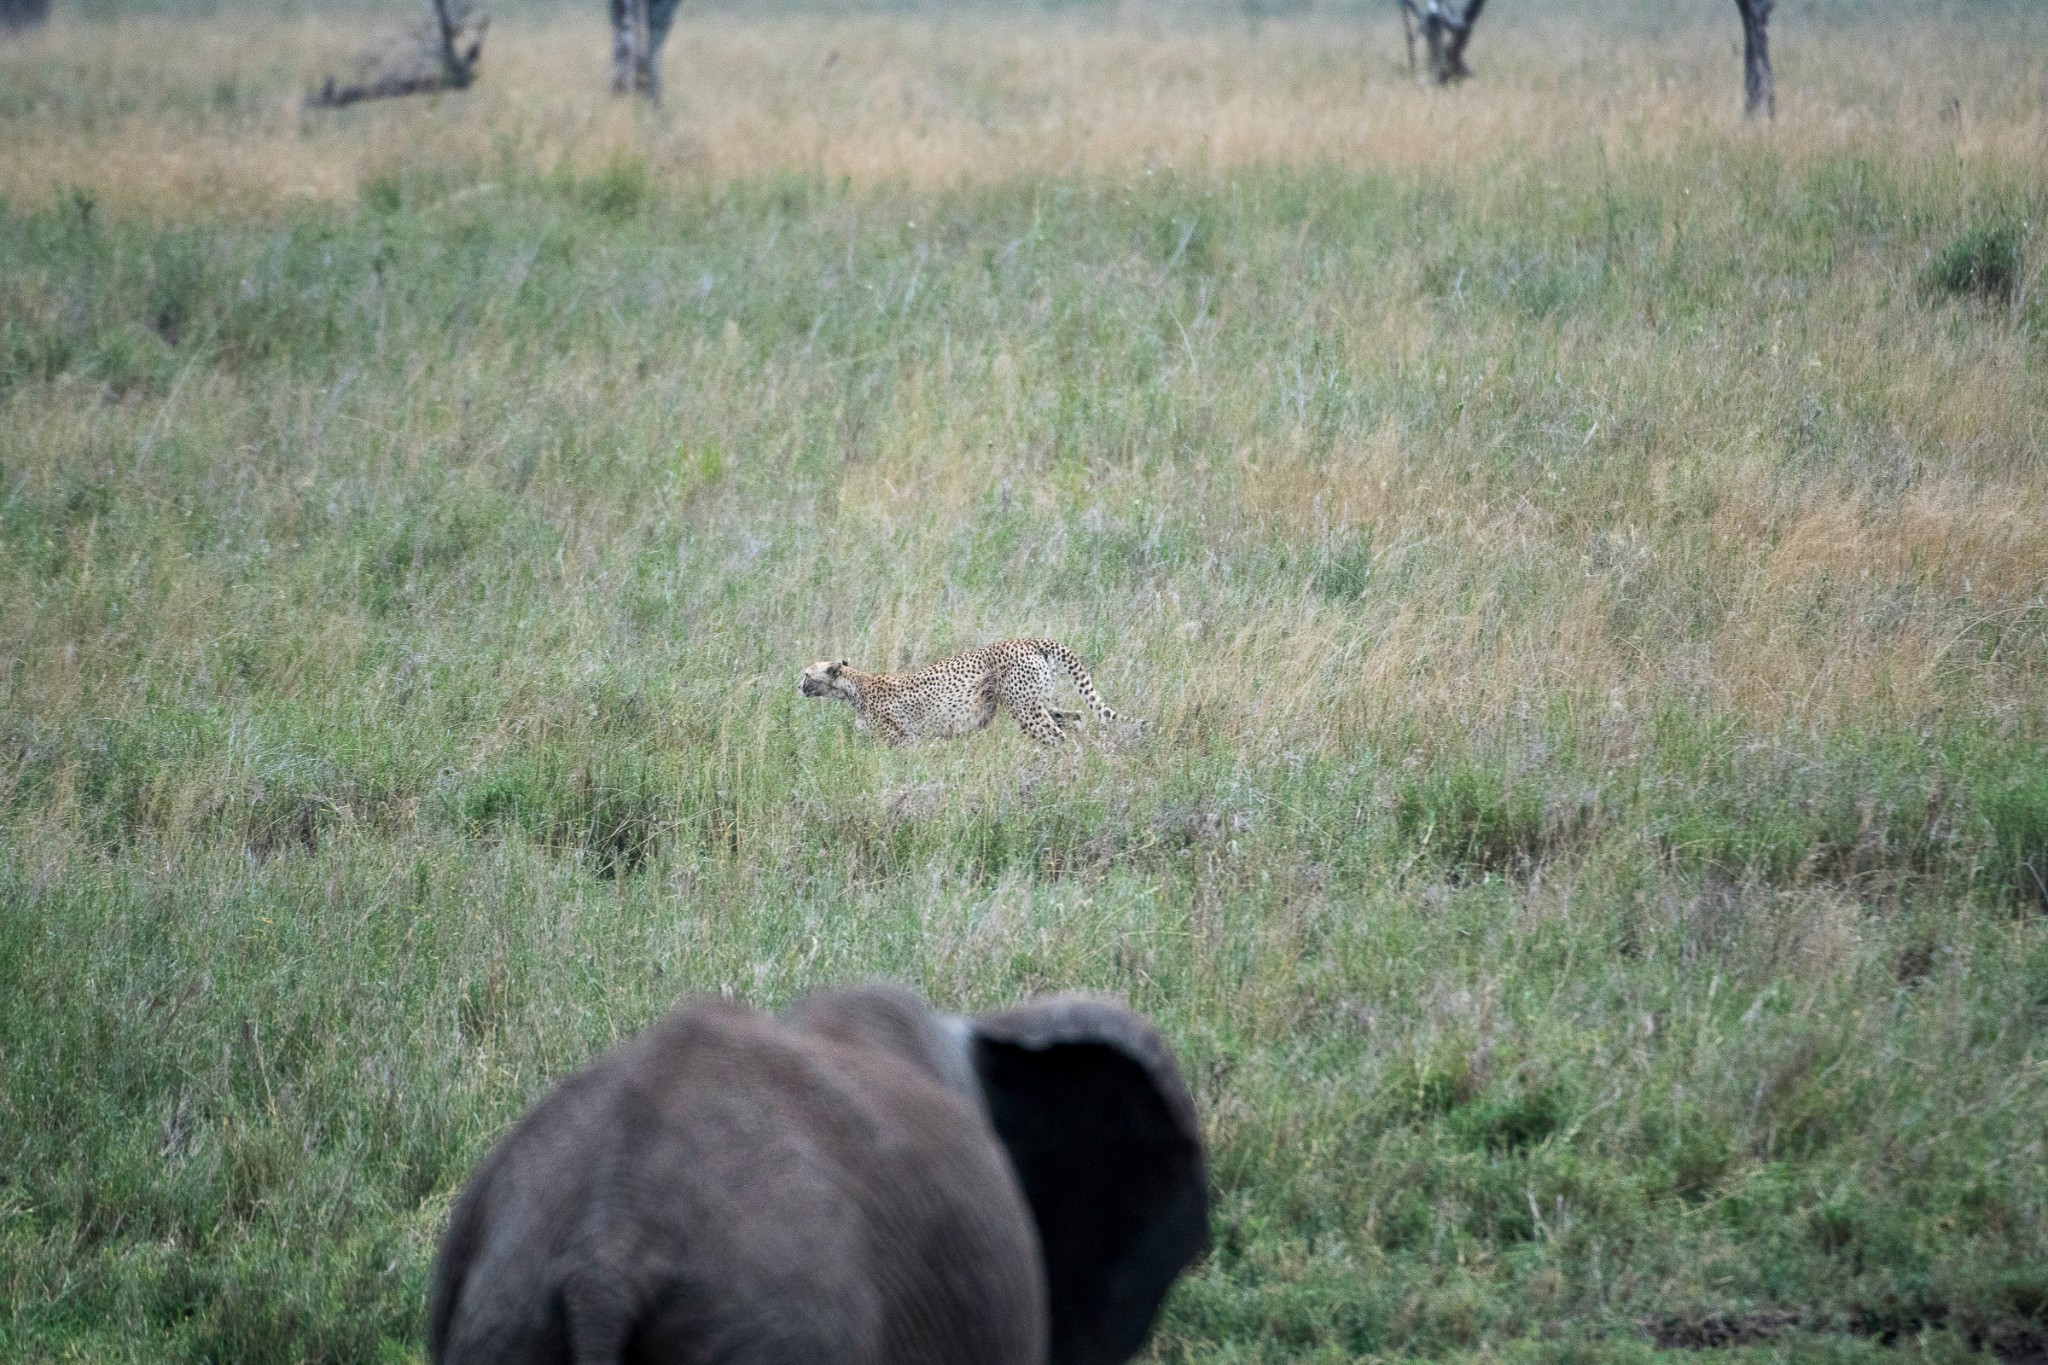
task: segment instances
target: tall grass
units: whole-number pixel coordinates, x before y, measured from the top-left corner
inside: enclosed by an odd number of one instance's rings
[[[2027,15],[1943,27],[1874,18],[1836,28],[1827,66],[1787,44],[1779,125],[1739,128],[1725,34],[1624,35],[1620,68],[1577,20],[1501,27],[1478,84],[1441,98],[1400,79],[1387,33],[1318,22],[1182,29],[1129,20],[699,19],[675,36],[666,119],[600,102],[559,50],[601,51],[590,25],[502,24],[477,95],[311,119],[288,102],[338,36],[309,20],[62,23],[0,62],[0,1353],[31,1359],[415,1359],[427,1262],[449,1199],[493,1135],[551,1080],[694,989],[773,1004],[820,983],[882,973],[965,1009],[1068,985],[1116,990],[1159,1019],[1187,1061],[1215,1154],[1217,1248],[1168,1305],[1163,1359],[1607,1358],[1710,1345],[1772,1359],[2039,1350],[2048,1327],[2048,930],[2048,359],[2025,246],[2011,294],[1927,288],[1958,242],[2042,215],[2042,33]],[[1009,728],[953,745],[880,751],[794,685],[815,656],[889,667],[1026,631],[1066,638],[1151,739],[1046,755]]]

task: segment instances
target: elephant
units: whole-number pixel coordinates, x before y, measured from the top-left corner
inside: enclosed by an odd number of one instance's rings
[[[1172,1281],[1208,1249],[1207,1164],[1195,1109],[1171,1051],[1148,1021],[1104,997],[1062,993],[975,1018],[940,1014],[894,986],[867,985],[813,994],[775,1016],[716,996],[694,999],[553,1087],[486,1154],[455,1204],[432,1272],[428,1347],[437,1365],[629,1362],[737,1365],[1118,1365],[1140,1350]]]

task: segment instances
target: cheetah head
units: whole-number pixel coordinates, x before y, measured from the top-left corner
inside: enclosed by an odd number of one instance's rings
[[[801,693],[808,697],[835,697],[851,701],[855,698],[856,690],[851,678],[847,676],[849,660],[825,661],[821,660],[814,663],[804,670],[801,681]]]

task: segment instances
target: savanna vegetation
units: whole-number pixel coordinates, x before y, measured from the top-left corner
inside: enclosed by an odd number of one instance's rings
[[[967,1009],[1065,986],[1116,991],[1159,1021],[1182,1054],[1213,1144],[1216,1249],[1170,1300],[1154,1349],[1164,1361],[1642,1359],[1707,1349],[1745,1360],[2039,1358],[2048,1334],[2048,330],[2039,224],[2048,205],[2048,17],[2032,6],[1783,6],[1776,122],[1745,125],[1731,6],[1495,7],[1454,92],[1406,78],[1394,11],[684,12],[657,112],[604,95],[604,15],[500,12],[473,91],[311,115],[298,102],[373,21],[252,11],[66,14],[0,48],[0,1354],[16,1360],[415,1361],[439,1223],[472,1161],[545,1084],[694,990],[775,1004],[818,984],[880,974]],[[813,657],[890,667],[1014,633],[1064,637],[1148,736],[1048,754],[1004,725],[957,744],[881,751],[795,687]]]

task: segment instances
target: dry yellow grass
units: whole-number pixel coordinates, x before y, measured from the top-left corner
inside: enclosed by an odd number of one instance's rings
[[[1474,167],[1594,138],[1613,149],[1665,151],[1691,136],[1739,130],[1734,24],[1689,18],[1667,33],[1614,37],[1583,21],[1491,20],[1478,43],[1481,78],[1454,92],[1419,95],[1401,67],[1399,30],[1387,16],[1367,22],[1176,23],[1167,15],[1132,8],[1120,18],[683,18],[666,50],[667,108],[657,115],[605,94],[606,33],[597,17],[501,20],[491,31],[480,85],[466,94],[327,113],[303,111],[301,95],[377,34],[365,23],[260,17],[92,22],[60,16],[44,33],[0,47],[0,72],[19,108],[0,153],[0,193],[23,205],[81,189],[109,204],[180,213],[281,211],[300,201],[348,202],[365,178],[395,163],[477,165],[511,150],[521,161],[595,167],[623,150],[645,157],[664,176],[726,178],[792,172],[930,187],[1030,175],[1129,174],[1159,167],[1221,171],[1253,164]],[[1993,31],[1928,21],[1803,32],[1794,16],[1780,21],[1781,114],[1769,136],[1793,152],[1819,156],[1876,146],[1973,158],[2048,157],[2048,48]]]

